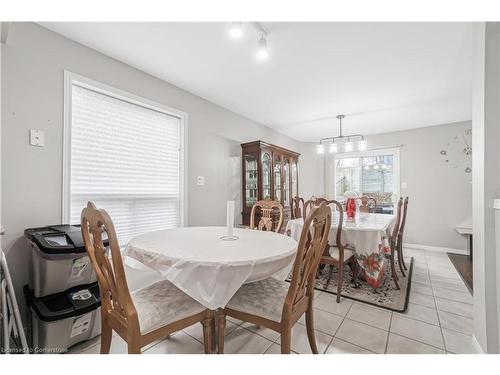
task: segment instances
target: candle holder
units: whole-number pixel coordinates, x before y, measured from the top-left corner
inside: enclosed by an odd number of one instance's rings
[[[231,241],[238,240],[239,238],[238,236],[234,235],[225,235],[219,238],[224,241]]]

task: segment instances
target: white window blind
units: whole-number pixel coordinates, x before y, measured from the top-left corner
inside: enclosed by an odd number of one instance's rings
[[[71,106],[70,211],[70,223],[79,223],[81,211],[89,200],[94,201],[98,208],[105,208],[112,218],[121,244],[125,244],[134,236],[148,231],[179,227],[181,219],[181,173],[180,162],[181,134],[181,121],[177,117],[72,84]]]

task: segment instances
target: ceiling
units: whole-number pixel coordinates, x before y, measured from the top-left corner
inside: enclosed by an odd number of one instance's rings
[[[301,141],[316,141],[320,138],[338,134],[338,122],[334,117],[340,113],[345,114],[344,133],[374,134],[461,121],[471,119],[472,45],[472,23],[262,23],[268,32],[269,58],[264,61],[257,60],[255,56],[259,36],[251,24],[244,24],[244,37],[237,40],[228,37],[228,23],[79,23],[41,23],[45,27],[224,107]]]

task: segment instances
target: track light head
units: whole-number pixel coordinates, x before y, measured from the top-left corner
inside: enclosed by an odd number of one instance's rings
[[[262,60],[268,58],[269,54],[267,45],[267,41],[264,35],[262,35],[259,40],[258,44],[258,48],[257,55],[256,55],[259,60]]]
[[[243,32],[242,23],[240,22],[233,22],[229,30],[229,35],[233,38],[237,39],[242,37],[243,36]]]

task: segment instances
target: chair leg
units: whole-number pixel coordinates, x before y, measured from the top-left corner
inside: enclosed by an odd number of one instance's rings
[[[218,312],[218,348],[217,353],[219,354],[223,354],[224,352],[224,341],[225,335],[226,319],[226,315],[223,309],[219,309]]]
[[[281,354],[290,354],[291,352],[291,327],[284,327],[281,333]]]
[[[318,354],[318,351],[315,338],[314,329],[314,324],[313,311],[312,302],[306,312],[306,324],[307,334],[310,346],[313,354]]]
[[[135,338],[131,339],[127,342],[128,346],[128,354],[141,354],[141,347],[138,338]]]
[[[325,264],[320,264],[316,272],[316,279],[320,278],[321,276],[321,274],[325,266]]]
[[[397,249],[398,255],[398,265],[403,277],[406,277],[406,275],[404,271],[402,261],[403,263],[402,256],[402,251],[399,245],[398,245]]]
[[[391,246],[391,254],[390,258],[391,266],[391,271],[394,282],[397,290],[401,289],[400,288],[398,282],[398,278],[395,267],[395,258],[394,260],[395,254],[395,246]]]
[[[401,260],[404,270],[407,270],[407,267],[405,263],[403,252],[402,244],[402,240],[401,239],[399,248],[399,252],[401,259]]]
[[[327,280],[324,286],[324,289],[327,289],[333,275],[333,266],[331,265],[329,265],[329,272]]]
[[[212,337],[214,321],[213,312],[209,311],[206,317],[201,323],[203,327],[204,352],[206,354],[210,354],[212,353],[213,345],[213,337]]]
[[[112,338],[112,330],[108,323],[103,319],[101,323],[101,336],[100,353],[103,354],[109,354]]]
[[[353,274],[353,280],[354,288],[356,288],[356,289],[360,287],[360,285],[358,281],[359,272],[358,265],[357,261],[354,256],[352,256],[350,262],[351,269]]]
[[[340,303],[341,294],[343,282],[344,270],[344,266],[343,264],[339,264],[338,276],[337,285],[337,293],[336,302],[339,303]]]

